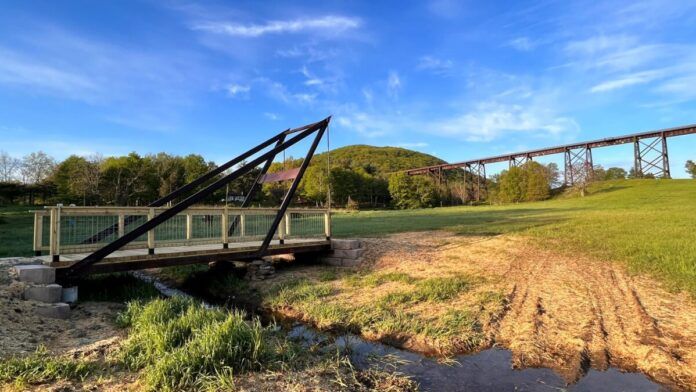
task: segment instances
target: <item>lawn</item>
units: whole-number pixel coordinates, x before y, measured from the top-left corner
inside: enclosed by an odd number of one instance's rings
[[[33,225],[33,214],[28,212],[33,208],[28,206],[5,206],[0,208],[0,257],[25,256],[30,256],[33,254],[32,249]]]
[[[590,188],[587,197],[559,197],[549,201],[500,206],[452,207],[402,211],[371,211],[336,214],[333,219],[333,232],[336,237],[378,236],[390,233],[441,229],[464,235],[492,235],[514,233],[535,237],[546,245],[570,252],[578,251],[599,257],[625,262],[631,272],[647,272],[661,279],[674,289],[686,289],[696,296],[696,190],[696,180],[626,180],[597,183]]]
[[[567,251],[578,251],[609,259],[625,262],[631,271],[651,273],[676,289],[685,289],[696,295],[696,232],[694,223],[696,219],[696,180],[628,180],[599,183],[592,186],[587,197],[560,197],[549,201],[500,206],[454,207],[399,211],[368,211],[353,213],[336,213],[333,220],[333,232],[336,237],[378,236],[391,233],[442,229],[465,235],[490,235],[517,233],[531,236]],[[28,207],[1,207],[0,212],[0,257],[17,256],[30,256],[33,220]]]

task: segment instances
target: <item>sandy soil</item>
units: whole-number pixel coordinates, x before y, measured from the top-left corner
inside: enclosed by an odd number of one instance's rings
[[[118,310],[122,309],[123,305],[114,303],[83,303],[71,310],[71,317],[66,320],[43,318],[34,315],[34,309],[42,304],[37,302],[22,300],[21,296],[24,286],[17,282],[11,282],[11,267],[26,259],[2,259],[0,263],[0,276],[4,277],[0,285],[0,344],[0,352],[3,356],[28,354],[35,351],[39,345],[43,345],[50,351],[57,354],[87,350],[93,350],[95,344],[112,342],[123,333],[114,326],[113,320]]]
[[[594,260],[582,255],[567,255],[537,246],[530,239],[511,236],[481,237],[458,237],[448,233],[431,232],[399,234],[377,239],[367,239],[366,268],[404,272],[414,275],[428,276],[450,270],[485,276],[507,295],[507,305],[504,311],[485,328],[490,335],[489,342],[505,346],[513,352],[513,365],[517,367],[547,367],[555,369],[569,382],[575,381],[591,367],[601,370],[613,366],[629,371],[640,371],[659,382],[677,389],[696,390],[696,303],[687,293],[670,293],[649,277],[629,276],[619,263],[603,260]]]

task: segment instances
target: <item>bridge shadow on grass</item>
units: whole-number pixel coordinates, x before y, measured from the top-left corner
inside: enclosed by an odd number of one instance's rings
[[[364,236],[377,236],[395,233],[440,230],[452,231],[458,235],[487,236],[521,232],[527,230],[560,223],[569,219],[569,213],[577,213],[581,208],[566,209],[550,208],[522,208],[520,209],[489,209],[478,211],[473,210],[455,211],[444,211],[440,209],[420,210],[411,212],[399,211],[387,211],[376,214],[361,214],[338,216],[333,220],[333,234],[337,237]]]

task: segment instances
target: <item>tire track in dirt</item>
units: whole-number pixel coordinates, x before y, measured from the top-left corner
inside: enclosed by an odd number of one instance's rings
[[[492,290],[502,292],[507,300],[503,310],[486,324],[490,344],[499,344],[511,350],[513,367],[548,367],[554,369],[569,382],[576,381],[591,368],[602,370],[612,367],[644,373],[656,381],[677,390],[696,390],[696,301],[685,293],[670,293],[654,280],[646,277],[628,275],[620,264],[609,260],[596,260],[580,254],[565,254],[537,245],[529,238],[510,236],[484,237],[458,237],[448,233],[430,232],[425,235],[421,233],[406,233],[380,238],[368,260],[372,260],[376,268],[391,268],[410,273],[463,272],[487,277]]]
[[[676,335],[662,329],[660,321],[644,304],[643,296],[668,296],[673,295],[659,289],[657,283],[651,288],[641,287],[614,263],[591,260],[585,257],[568,257],[535,247],[518,239],[502,238],[498,244],[491,242],[487,246],[503,246],[507,250],[511,267],[503,278],[524,293],[521,300],[512,302],[509,310],[498,324],[494,339],[513,351],[513,366],[518,367],[542,366],[554,368],[569,382],[577,381],[590,367],[602,370],[614,366],[630,371],[639,371],[649,375],[657,381],[678,389],[691,390],[696,389],[696,363],[684,361],[682,335],[696,336],[695,327]],[[692,305],[669,316],[695,318],[695,309]]]

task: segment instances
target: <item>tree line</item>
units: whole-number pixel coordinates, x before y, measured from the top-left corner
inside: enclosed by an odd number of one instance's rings
[[[408,176],[401,171],[408,168],[438,164],[443,161],[429,155],[393,147],[349,146],[331,152],[315,155],[298,189],[296,204],[311,206],[326,206],[330,189],[333,206],[353,208],[383,208],[388,207],[405,209],[470,203],[474,200],[490,203],[512,203],[547,199],[562,185],[561,176],[557,165],[553,163],[546,165],[531,161],[517,167],[512,167],[486,179],[461,170],[446,171],[440,178],[433,176]],[[106,157],[95,155],[86,157],[73,155],[59,162],[39,150],[22,158],[16,158],[0,151],[0,204],[53,204],[57,203],[81,205],[145,205],[177,189],[216,167],[215,163],[195,154],[179,156],[162,153],[141,156],[134,152],[124,156]],[[245,176],[209,196],[203,203],[218,204],[226,201],[233,205],[241,201],[257,178],[260,169],[256,168]],[[288,182],[265,183],[252,201],[252,205],[273,206],[278,204],[288,188]],[[635,172],[616,167],[606,168],[594,166],[588,180],[605,180],[635,178]],[[274,162],[269,169],[271,173],[299,167],[303,160],[290,157],[280,162]],[[696,179],[696,163],[688,161],[685,170]]]

